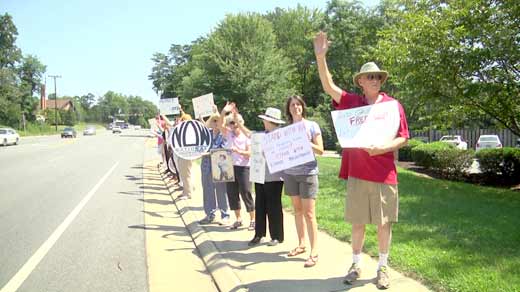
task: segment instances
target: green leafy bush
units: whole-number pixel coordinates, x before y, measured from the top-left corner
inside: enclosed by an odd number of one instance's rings
[[[479,161],[480,169],[487,178],[496,182],[508,184],[520,183],[520,149],[518,148],[504,147],[506,148],[490,149],[484,149],[477,152],[476,156]]]
[[[465,170],[469,168],[473,162],[474,154],[474,150],[461,150],[456,148],[450,144],[442,142],[436,142],[432,143],[416,145],[418,146],[412,148],[411,153],[412,158],[415,163],[420,166],[437,171],[445,177],[453,179],[462,179],[465,173]]]
[[[440,151],[445,150],[454,149],[454,146],[450,144],[442,142],[435,142],[431,143],[427,143],[421,144],[411,149],[411,153],[412,159],[416,165],[421,166],[427,168],[433,168],[436,160],[436,156]]]
[[[399,161],[413,161],[411,152],[414,147],[424,144],[426,144],[422,141],[414,139],[409,139],[407,145],[399,149],[398,158],[399,156]]]

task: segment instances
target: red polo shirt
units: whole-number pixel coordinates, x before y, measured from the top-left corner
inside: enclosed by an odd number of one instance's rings
[[[393,152],[389,152],[379,155],[371,156],[365,151],[361,149],[350,148],[342,150],[342,159],[339,177],[347,180],[349,176],[369,181],[388,184],[397,184],[397,174]],[[333,106],[338,110],[349,109],[369,105],[365,97],[356,94],[343,91],[339,105],[333,99]],[[401,104],[397,101],[400,115],[400,123],[396,137],[402,137],[409,138],[408,127],[404,110]],[[385,93],[381,92],[382,98],[379,102],[395,101],[396,100]]]

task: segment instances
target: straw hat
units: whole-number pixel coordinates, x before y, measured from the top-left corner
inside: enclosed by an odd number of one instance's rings
[[[285,124],[285,123],[281,118],[281,112],[278,108],[267,107],[264,115],[258,115],[258,117],[264,120],[277,124]]]
[[[382,75],[383,77],[380,84],[384,84],[388,77],[388,72],[383,70],[380,70],[378,66],[373,62],[368,62],[363,65],[358,73],[354,75],[353,80],[355,85],[361,88],[359,84],[359,78],[364,75],[373,73],[377,73]]]

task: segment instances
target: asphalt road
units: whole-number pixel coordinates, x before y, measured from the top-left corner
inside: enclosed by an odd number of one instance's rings
[[[23,138],[18,146],[0,147],[0,291],[101,291],[148,291],[144,233],[143,229],[131,227],[143,224],[142,171],[144,156],[152,154],[144,148],[146,131],[125,130],[121,135],[114,135],[110,132],[100,131],[94,136],[79,136],[75,139],[62,139],[58,136]]]

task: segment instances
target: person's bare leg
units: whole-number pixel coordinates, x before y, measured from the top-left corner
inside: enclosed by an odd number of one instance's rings
[[[305,224],[303,216],[302,203],[302,202],[301,198],[297,195],[295,196],[291,196],[292,203],[294,210],[294,215],[297,234],[299,243],[298,247],[304,247],[305,245]]]
[[[307,226],[307,230],[311,247],[311,256],[317,256],[317,223],[315,213],[315,199],[302,199],[302,211],[306,226]]]

